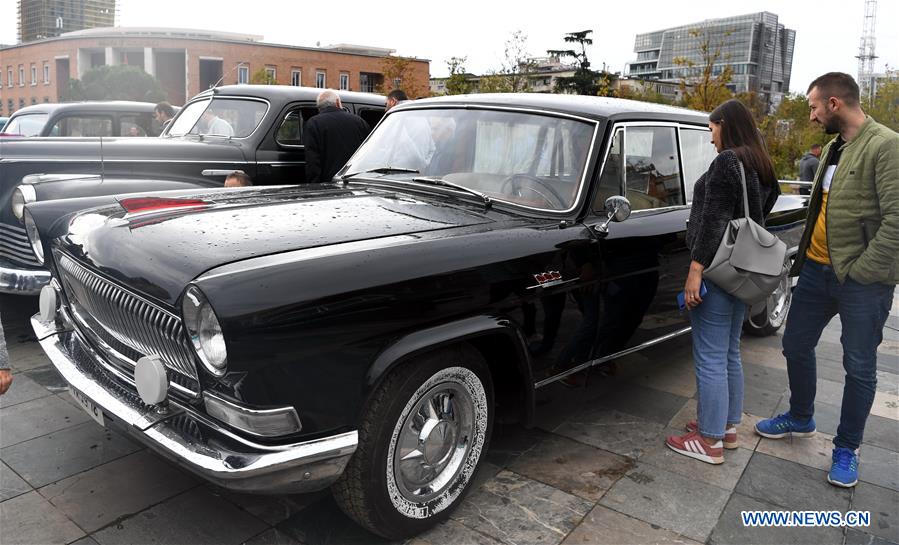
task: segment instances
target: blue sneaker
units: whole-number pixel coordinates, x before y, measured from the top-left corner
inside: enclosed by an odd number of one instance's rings
[[[778,439],[790,435],[797,437],[810,437],[814,435],[816,431],[816,426],[813,418],[810,418],[807,423],[802,423],[794,418],[787,412],[772,418],[760,421],[756,424],[755,429],[760,436],[772,439]]]
[[[832,465],[829,473],[827,477],[827,481],[835,486],[847,488],[854,487],[858,481],[858,467],[859,457],[857,452],[847,448],[838,448],[833,448],[832,459]]]

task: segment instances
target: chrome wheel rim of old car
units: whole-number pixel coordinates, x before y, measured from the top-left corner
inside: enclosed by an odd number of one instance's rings
[[[786,318],[791,302],[791,277],[784,275],[774,292],[768,297],[765,312],[761,313],[755,317],[750,317],[753,326],[757,328],[762,328],[767,325],[775,329],[780,328],[783,324]],[[766,319],[767,323],[756,324],[756,319]]]
[[[423,384],[410,399],[397,421],[389,449],[388,487],[392,501],[399,511],[414,518],[427,518],[449,506],[464,489],[476,466],[485,440],[488,411],[486,394],[482,383],[473,371],[462,367],[452,367],[440,371]],[[461,482],[462,486],[453,486]]]

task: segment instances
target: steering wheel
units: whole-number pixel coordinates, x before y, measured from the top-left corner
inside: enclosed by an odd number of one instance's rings
[[[560,196],[556,189],[545,181],[535,176],[521,173],[517,173],[506,178],[501,184],[499,190],[500,194],[523,197],[522,191],[529,191],[538,195],[546,205],[554,209],[561,210],[567,208],[568,204],[564,198]]]

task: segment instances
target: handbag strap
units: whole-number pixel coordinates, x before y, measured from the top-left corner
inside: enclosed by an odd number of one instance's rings
[[[743,167],[742,161],[737,160],[740,168],[742,191],[744,207],[744,218],[749,218],[749,213],[748,193],[746,183],[744,165]]]

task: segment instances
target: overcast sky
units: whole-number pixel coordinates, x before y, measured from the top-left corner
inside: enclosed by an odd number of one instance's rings
[[[801,93],[816,76],[835,69],[857,76],[857,56],[864,15],[864,0],[737,0],[657,0],[575,1],[571,0],[496,2],[481,0],[453,0],[442,2],[414,2],[391,0],[346,0],[338,2],[283,0],[118,0],[121,26],[169,26],[261,34],[266,42],[306,46],[351,43],[396,49],[398,54],[430,59],[432,76],[443,76],[447,74],[446,60],[452,56],[467,57],[466,69],[477,74],[501,68],[504,46],[513,31],[520,30],[527,35],[529,52],[536,56],[545,55],[545,50],[567,48],[561,38],[567,32],[593,29],[594,44],[587,53],[594,67],[624,72],[625,63],[635,58],[633,47],[635,34],[709,19],[761,11],[776,13],[781,23],[797,32],[790,89]],[[876,71],[899,66],[899,1],[880,0],[877,15]],[[0,0],[0,43],[16,43],[16,0]]]

